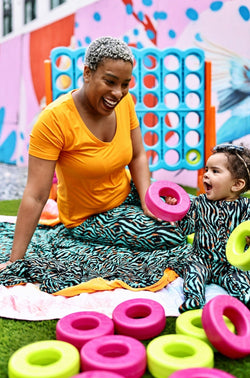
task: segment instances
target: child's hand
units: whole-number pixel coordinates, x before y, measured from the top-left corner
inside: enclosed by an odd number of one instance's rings
[[[176,205],[177,203],[177,199],[175,197],[167,196],[165,197],[164,198],[166,203],[170,205]]]
[[[175,197],[167,196],[165,197],[164,198],[165,202],[170,205],[176,205],[177,203],[177,199]],[[175,222],[169,222],[173,227],[175,224]]]
[[[250,236],[246,236],[245,240],[246,238],[246,244],[250,246]]]

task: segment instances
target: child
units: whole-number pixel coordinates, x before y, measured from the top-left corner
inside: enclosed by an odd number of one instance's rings
[[[231,295],[237,298],[249,307],[250,303],[250,271],[243,271],[231,265],[227,260],[225,252],[227,241],[232,231],[241,223],[250,219],[250,199],[240,195],[250,189],[250,151],[247,147],[224,144],[215,147],[212,154],[208,159],[203,179],[205,194],[192,198],[189,212],[178,224],[187,235],[195,232],[192,250],[192,254],[188,254],[187,259],[179,259],[178,266],[171,267],[184,279],[184,290],[185,302],[179,307],[180,312],[203,307],[205,303],[205,284],[214,283],[220,285]],[[245,243],[249,244],[250,229],[249,234]]]

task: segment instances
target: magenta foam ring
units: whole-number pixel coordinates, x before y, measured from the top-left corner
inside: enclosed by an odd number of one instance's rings
[[[67,342],[75,346],[79,350],[87,342],[94,338],[102,336],[114,334],[114,324],[112,320],[107,316],[101,313],[93,311],[85,311],[81,312],[76,312],[65,316],[58,321],[56,327],[56,339]]]
[[[151,184],[146,193],[145,200],[146,205],[153,215],[160,219],[170,222],[178,221],[184,217],[188,211],[190,207],[190,200],[189,196],[185,190],[179,185],[169,181],[161,180],[163,181],[156,181]],[[173,205],[167,203],[162,199],[165,197],[174,197],[177,201],[177,203]]]
[[[80,373],[70,378],[124,378],[124,376],[119,374],[108,371],[100,370],[91,370],[93,371],[88,371]]]
[[[81,365],[82,371],[101,370],[107,370],[124,376],[128,378],[138,378],[142,377],[146,370],[147,363],[145,346],[139,341],[132,337],[121,335],[110,335],[97,338],[90,341],[83,346],[80,352],[81,360]]]
[[[115,327],[115,333],[121,334],[133,337],[139,340],[144,340],[153,338],[158,335],[164,330],[166,323],[166,319],[165,312],[163,306],[159,303],[153,300],[144,298],[138,298],[125,301],[120,304],[113,310],[112,317]]]
[[[200,377],[207,378],[236,378],[236,377],[224,371],[214,368],[206,368],[194,367],[196,368],[192,368],[180,370],[175,372],[168,377],[171,378],[202,378]]]
[[[250,354],[250,312],[244,304],[234,297],[227,295],[219,295],[210,300],[203,308],[202,317],[202,324],[209,340],[220,353],[232,359],[242,358]],[[234,325],[236,330],[236,334],[229,330],[223,318],[223,315],[230,319],[230,320]]]

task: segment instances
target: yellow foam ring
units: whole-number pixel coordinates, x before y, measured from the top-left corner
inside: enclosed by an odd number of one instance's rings
[[[9,378],[69,378],[76,374],[78,374],[80,370],[80,354],[76,347],[66,342],[57,340],[43,340],[26,345],[14,352],[8,363],[8,374]]]
[[[196,309],[185,312],[178,316],[176,320],[176,334],[181,334],[191,336],[199,339],[207,343],[211,347],[214,352],[217,352],[216,348],[213,346],[207,337],[204,329],[202,325],[202,313],[203,309]],[[232,333],[237,333],[234,324],[225,316],[223,316],[224,321],[228,328]]]
[[[147,363],[149,372],[155,377],[162,378],[168,377],[176,371],[193,367],[208,367],[212,368],[214,365],[214,352],[208,344],[202,340],[191,336],[179,334],[169,334],[165,335],[159,336],[150,341],[147,347]]]
[[[250,270],[250,247],[245,250],[246,244],[246,236],[250,236],[250,220],[243,222],[236,227],[231,234],[227,242],[226,251],[226,257],[230,264],[244,271]]]
[[[195,233],[191,233],[193,234],[187,235],[187,241],[189,244],[193,244],[194,234]]]
[[[195,149],[192,149],[188,151],[186,155],[186,159],[189,164],[194,165],[198,163],[199,163],[200,159],[201,159],[201,155],[199,151]],[[190,156],[192,153],[196,155],[196,158],[193,160],[190,159]]]

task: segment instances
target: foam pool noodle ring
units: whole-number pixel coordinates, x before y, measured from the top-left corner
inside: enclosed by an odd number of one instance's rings
[[[153,182],[148,189],[145,196],[145,201],[148,208],[151,212],[153,214],[158,218],[169,222],[173,222],[177,221],[181,219],[185,216],[188,211],[190,207],[190,200],[189,196],[185,190],[179,185],[169,181],[162,180]],[[177,203],[173,205],[166,203],[161,197],[174,197],[177,201]]]
[[[250,270],[250,245],[245,251],[246,241],[245,237],[250,235],[250,220],[241,223],[234,229],[229,238],[227,242],[226,251],[226,256],[230,264],[244,271]]]
[[[57,202],[52,199],[48,199],[45,206],[44,207],[40,218],[43,219],[57,219],[59,215],[58,209]]]
[[[115,325],[115,330],[117,334],[121,334],[133,337],[139,340],[143,340],[150,339],[160,334],[164,329],[166,324],[166,320],[165,313],[163,306],[159,303],[153,300],[145,298],[135,298],[123,302],[116,306],[112,314],[112,318]]]
[[[250,312],[246,306],[238,299],[229,295],[218,295],[205,304],[202,313],[202,324],[208,338],[212,345],[222,354],[233,359],[242,358],[250,355]],[[231,332],[225,323],[223,315],[229,318],[234,325],[236,330],[236,334]]]
[[[201,318],[203,309],[194,309],[196,310],[191,310],[183,313],[177,317],[176,322],[176,334],[181,334],[195,337],[205,342],[211,347],[214,352],[217,352],[216,348],[211,344],[203,328]],[[231,332],[236,333],[234,324],[227,318],[228,317],[223,316],[223,318],[227,326]]]
[[[214,368],[200,368],[194,367],[196,368],[192,368],[180,370],[175,372],[168,377],[170,378],[236,378],[236,377],[224,371]]]
[[[49,198],[55,200],[56,202],[57,198],[57,181],[58,183],[57,177],[55,172],[54,174],[52,184],[50,191]]]
[[[9,378],[69,378],[79,373],[80,369],[80,355],[78,350],[72,345],[63,341],[53,340],[43,340],[24,346],[13,353],[8,362],[8,374]]]
[[[193,367],[214,367],[214,353],[210,346],[205,342],[197,338],[180,334],[169,334],[165,335],[159,336],[150,341],[147,347],[147,364],[149,372],[155,377],[162,378],[168,377],[176,371]]]
[[[138,378],[142,377],[146,370],[147,365],[146,352],[145,346],[139,341],[131,337],[123,335],[109,335],[95,338],[89,341],[82,347],[80,352],[81,360],[81,365],[82,371],[101,370],[105,370],[132,378]]]
[[[67,342],[75,346],[79,351],[86,343],[94,338],[99,337],[106,335],[110,335],[114,334],[114,325],[113,321],[109,317],[104,314],[100,313],[96,311],[79,311],[67,315],[63,317],[57,322],[56,329],[56,339]]]

